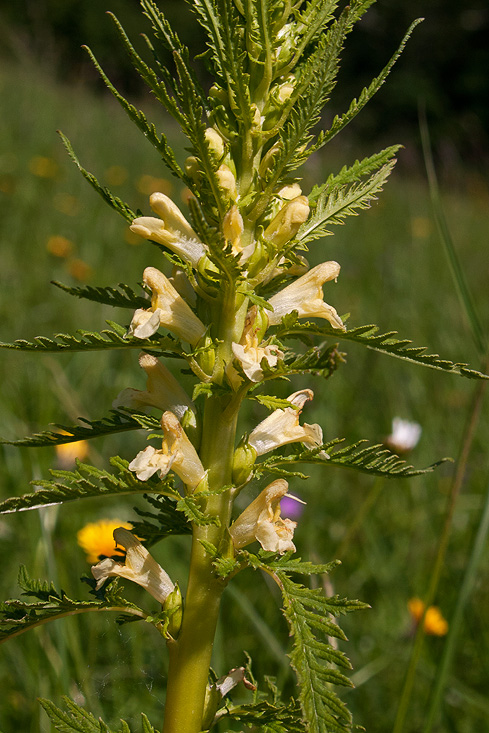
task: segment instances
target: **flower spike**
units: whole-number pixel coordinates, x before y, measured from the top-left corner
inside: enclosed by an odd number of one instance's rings
[[[284,479],[278,479],[267,486],[259,495],[242,513],[231,526],[229,530],[234,546],[239,549],[257,540],[264,550],[282,553],[290,551],[295,552],[296,548],[292,540],[297,523],[287,519],[282,519],[280,512],[280,500],[287,494],[288,484]]]
[[[162,479],[172,469],[190,489],[194,490],[206,474],[205,470],[194,447],[188,438],[178,419],[170,410],[162,415],[161,423],[164,433],[161,450],[156,450],[153,446],[149,446],[138,454],[129,465],[129,469],[135,472],[140,481],[145,481],[157,472]]]
[[[201,339],[205,332],[205,327],[172,285],[166,276],[157,269],[150,266],[143,271],[143,282],[152,289],[151,308],[147,310],[143,309],[136,309],[127,334],[143,339],[148,338],[156,332],[161,324],[179,337],[193,346]]]
[[[131,231],[145,238],[150,239],[164,245],[177,254],[196,268],[200,260],[206,253],[205,245],[199,240],[197,235],[180,210],[169,197],[162,193],[156,192],[150,196],[150,203],[152,210],[162,218],[148,217],[139,217],[135,219],[130,227]]]
[[[248,445],[253,446],[258,456],[273,450],[278,447],[294,442],[300,442],[313,447],[321,445],[323,441],[322,428],[317,424],[308,424],[300,425],[299,416],[306,402],[312,400],[314,395],[311,389],[305,389],[294,393],[286,399],[296,407],[288,407],[284,409],[277,409],[260,423],[248,437]]]
[[[340,270],[340,265],[332,260],[318,265],[276,294],[268,302],[273,309],[269,315],[270,325],[278,325],[283,317],[294,310],[298,312],[300,318],[305,317],[315,317],[327,319],[333,327],[337,329],[345,330],[345,326],[333,307],[324,302],[322,288],[324,283],[338,278]]]
[[[168,575],[154,559],[138,539],[129,531],[121,526],[114,530],[113,534],[116,544],[124,547],[126,551],[125,563],[116,561],[110,558],[106,558],[92,567],[92,573],[97,582],[96,589],[98,590],[109,577],[120,577],[128,579],[143,587],[157,600],[163,605],[168,596],[173,592],[175,586]]]

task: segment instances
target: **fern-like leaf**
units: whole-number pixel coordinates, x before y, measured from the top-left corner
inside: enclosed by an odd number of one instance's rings
[[[58,591],[50,584],[40,581],[31,580],[23,566],[19,573],[19,582],[23,589],[23,595],[33,596],[36,600],[28,601],[13,599],[0,603],[0,643],[45,623],[68,616],[95,611],[113,612],[128,615],[135,618],[143,619],[147,616],[139,607],[123,598],[120,593],[117,580],[113,581],[96,594],[96,599],[86,601],[70,599],[63,591]]]
[[[18,339],[11,343],[0,342],[0,348],[23,351],[52,352],[67,352],[105,350],[110,349],[138,349],[161,351],[161,355],[172,356],[181,356],[183,352],[176,340],[168,336],[164,337],[156,334],[148,339],[140,339],[127,336],[125,328],[109,320],[108,322],[112,330],[106,329],[100,332],[91,332],[80,329],[76,331],[77,335],[57,334],[52,338],[41,336],[35,337],[33,341]]]
[[[311,323],[305,323],[299,324],[293,316],[286,316],[276,333],[279,338],[299,338],[309,345],[312,336],[332,337],[338,340],[345,340],[361,344],[372,350],[413,363],[465,377],[475,379],[489,379],[489,375],[470,368],[466,363],[454,363],[435,354],[426,354],[426,347],[411,346],[412,341],[405,339],[398,339],[396,330],[380,334],[377,325],[366,325],[343,331],[336,329],[329,325],[318,326]]]
[[[84,286],[85,287],[74,286],[76,287],[69,286],[57,281],[51,281],[53,285],[69,294],[82,299],[86,299],[115,307],[127,308],[131,309],[146,308],[148,305],[148,299],[143,296],[137,294],[130,286],[123,283],[119,283],[118,287]]]
[[[316,207],[312,216],[301,228],[295,240],[302,245],[312,240],[332,234],[329,228],[332,225],[342,224],[347,216],[357,215],[362,210],[368,209],[371,203],[382,190],[396,160],[391,160],[364,182],[354,184],[348,188],[344,186],[340,188],[336,187],[329,193],[327,191],[318,197]]]
[[[332,450],[344,441],[341,439],[336,439],[314,449],[303,451],[284,456],[272,456],[256,465],[254,470],[257,477],[265,473],[306,477],[293,471],[289,474],[289,467],[300,463],[342,467],[351,469],[374,476],[381,476],[387,478],[409,478],[431,472],[437,467],[450,459],[444,458],[425,468],[417,469],[386,448],[382,444],[366,445],[367,441],[363,440],[336,450]]]
[[[175,155],[166,137],[163,133],[158,134],[154,124],[148,122],[143,112],[138,109],[121,95],[108,78],[90,49],[86,47],[92,62],[106,85],[128,116],[136,125],[148,140],[159,152],[165,164],[172,173],[181,180],[186,181],[187,179],[183,171],[176,161]],[[132,59],[137,58],[141,62],[138,66],[143,66],[148,74],[144,74],[144,69],[138,68],[143,79],[148,80],[153,91],[161,102],[168,101],[165,105],[168,110],[172,111],[177,120],[183,124],[184,120],[173,100],[168,95],[164,96],[165,87],[157,82],[155,75],[139,58],[130,44],[122,28],[116,20],[120,33],[134,53],[130,55]]]
[[[116,211],[127,221],[131,223],[136,218],[136,214],[119,198],[113,195],[108,188],[101,185],[95,176],[84,168],[77,157],[69,140],[60,130],[58,132],[68,153],[68,154],[83,176],[99,195]]]
[[[49,718],[55,729],[60,733],[131,733],[129,726],[124,720],[121,720],[121,727],[116,730],[110,728],[99,718],[97,719],[91,714],[75,703],[69,698],[64,695],[63,700],[67,713],[59,708],[52,702],[43,698],[39,698],[39,701]],[[146,716],[142,713],[142,733],[157,733]]]
[[[172,526],[182,527],[181,515],[177,511],[173,502],[166,497],[180,497],[174,487],[172,479],[168,476],[161,480],[152,477],[146,481],[141,481],[129,470],[127,461],[117,457],[111,457],[110,462],[117,471],[117,475],[90,465],[78,462],[76,471],[69,471],[50,469],[53,479],[32,481],[37,491],[21,496],[8,498],[0,503],[0,514],[35,509],[87,498],[132,494],[150,493],[166,495],[163,500],[167,519],[164,530],[171,524],[170,516],[174,521]],[[165,531],[163,535],[175,532]]]
[[[398,59],[415,28],[424,19],[420,18],[412,23],[401,42],[399,47],[381,72],[371,83],[368,87],[363,89],[358,99],[352,101],[348,110],[344,115],[335,117],[331,128],[327,131],[320,134],[315,144],[309,150],[309,154],[321,148],[347,126],[381,87]]]
[[[351,669],[351,665],[345,655],[329,643],[328,638],[346,639],[344,635],[332,618],[338,615],[365,608],[365,604],[341,599],[337,597],[329,598],[324,596],[322,589],[310,589],[291,580],[285,572],[275,570],[276,575],[280,581],[284,603],[284,614],[288,622],[293,639],[293,648],[290,656],[292,665],[296,672],[300,687],[300,702],[310,733],[344,733],[351,730],[352,720],[346,705],[341,701],[333,690],[332,685],[352,687],[352,682],[336,668]]]
[[[99,420],[91,421],[84,418],[78,419],[86,425],[67,426],[55,423],[56,431],[47,430],[19,440],[12,440],[0,439],[0,443],[28,447],[39,447],[60,445],[99,437],[111,434],[144,428],[145,429],[157,430],[161,427],[159,421],[154,417],[134,412],[111,410],[109,415]]]

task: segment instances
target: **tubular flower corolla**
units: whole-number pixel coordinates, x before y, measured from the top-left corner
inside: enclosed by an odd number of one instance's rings
[[[197,486],[204,477],[206,473],[196,451],[176,417],[172,412],[168,411],[162,415],[161,424],[164,434],[161,450],[156,450],[153,446],[149,446],[138,454],[129,465],[129,469],[135,472],[140,481],[145,481],[157,472],[162,479],[171,469],[178,475],[185,485],[193,489]]]
[[[261,380],[263,376],[263,370],[261,364],[264,358],[270,367],[276,366],[279,358],[282,359],[284,356],[283,352],[275,345],[260,346],[262,332],[266,329],[263,327],[263,319],[266,325],[268,320],[266,316],[260,318],[257,312],[257,308],[253,306],[248,313],[240,343],[232,342],[232,350],[235,358],[239,361],[244,372],[250,381],[257,382]],[[232,366],[228,371],[228,376],[233,385],[239,384],[241,380]]]
[[[295,310],[300,317],[313,317],[324,318],[336,329],[345,330],[345,326],[333,307],[324,302],[322,288],[325,282],[336,279],[340,271],[340,265],[332,260],[318,265],[276,294],[268,301],[273,310],[269,314],[270,325],[278,325],[283,317]]]
[[[313,398],[313,392],[309,389],[304,389],[291,395],[286,399],[295,406],[275,410],[256,427],[249,436],[247,443],[255,449],[257,455],[262,455],[278,447],[295,442],[300,442],[313,447],[321,445],[323,441],[322,428],[317,424],[308,424],[300,425],[299,417],[305,403]]]
[[[280,512],[280,500],[287,494],[288,484],[284,479],[278,479],[267,486],[258,496],[242,513],[231,526],[229,530],[234,546],[239,549],[257,540],[264,550],[282,553],[289,551],[295,551],[295,546],[292,540],[297,523],[287,519],[282,519]]]
[[[147,310],[143,309],[136,309],[127,334],[143,339],[148,338],[156,332],[161,325],[177,335],[178,337],[194,346],[205,333],[205,327],[172,285],[166,276],[155,268],[149,267],[144,270],[142,281],[152,289],[151,308]]]
[[[300,195],[286,202],[267,227],[264,233],[265,239],[271,242],[275,247],[279,248],[291,240],[297,233],[300,227],[307,219],[309,215],[309,202],[306,196]]]
[[[162,218],[150,217],[139,217],[135,219],[130,227],[131,231],[145,238],[161,243],[180,256],[196,268],[201,258],[206,252],[205,245],[199,240],[197,235],[180,210],[169,197],[162,193],[156,192],[150,196],[150,203],[152,210]]]
[[[116,409],[120,407],[137,408],[148,406],[155,407],[164,411],[171,410],[180,421],[188,410],[194,410],[194,406],[188,395],[168,369],[155,357],[149,354],[143,353],[139,356],[139,364],[145,371],[147,375],[147,390],[128,388],[119,393],[112,406]]]
[[[121,577],[132,581],[143,587],[158,601],[163,604],[167,598],[174,589],[174,585],[168,575],[154,559],[148,551],[132,533],[123,527],[119,527],[114,530],[113,534],[116,544],[124,547],[126,551],[125,563],[116,561],[110,558],[106,558],[91,568],[93,576],[97,581],[96,589],[98,590],[109,577]]]

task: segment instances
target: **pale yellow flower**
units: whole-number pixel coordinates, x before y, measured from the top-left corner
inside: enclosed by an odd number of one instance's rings
[[[129,465],[129,469],[135,472],[140,481],[145,481],[157,472],[162,479],[171,469],[180,477],[184,484],[194,490],[206,474],[197,452],[187,436],[176,416],[172,412],[168,411],[162,415],[161,424],[164,434],[161,449],[156,450],[153,446],[149,446],[138,454]]]
[[[120,526],[114,530],[113,535],[115,542],[125,548],[126,552],[125,563],[117,562],[110,558],[106,558],[91,568],[93,576],[97,580],[96,589],[100,588],[109,577],[121,577],[132,581],[143,587],[158,601],[163,604],[175,587],[168,575],[154,559],[148,551],[134,535],[126,529]]]
[[[200,260],[205,253],[205,247],[193,229],[180,210],[169,197],[162,193],[156,192],[150,196],[150,203],[152,210],[162,218],[148,217],[139,217],[134,220],[130,228],[134,232],[145,238],[161,243],[183,258],[196,268]]]
[[[282,318],[293,311],[297,311],[300,318],[307,317],[325,318],[336,329],[345,330],[345,326],[334,308],[324,302],[322,288],[324,283],[338,278],[340,270],[340,265],[332,260],[314,267],[275,295],[268,301],[273,310],[269,312],[269,320],[271,325],[276,325],[280,323]]]
[[[119,393],[112,405],[115,409],[122,407],[137,409],[146,406],[152,406],[165,411],[169,410],[175,414],[180,421],[188,410],[194,410],[194,406],[189,396],[164,364],[155,357],[149,354],[143,353],[139,357],[139,364],[145,371],[147,375],[147,390],[140,390],[128,388]]]
[[[242,513],[231,526],[229,530],[234,546],[239,549],[257,540],[264,550],[282,553],[289,551],[295,551],[295,546],[292,540],[296,523],[288,519],[282,519],[280,512],[280,500],[287,494],[288,484],[284,479],[278,479],[265,488],[259,495]]]
[[[295,407],[275,410],[256,427],[248,437],[248,445],[252,446],[258,455],[264,454],[278,447],[295,442],[300,442],[310,447],[317,447],[323,443],[323,436],[321,427],[317,424],[299,424],[299,417],[306,402],[313,399],[314,394],[311,390],[305,389],[291,394],[287,399]]]
[[[110,557],[117,553],[114,547],[114,542],[113,533],[116,528],[121,527],[129,529],[133,526],[118,519],[101,519],[99,521],[87,524],[77,532],[77,544],[85,551],[87,563],[96,563],[101,557]]]
[[[269,241],[277,248],[281,247],[292,239],[297,233],[300,227],[307,219],[309,215],[309,202],[306,196],[300,195],[286,202],[265,230],[264,235],[265,239]]]
[[[222,164],[218,169],[216,173],[220,186],[227,198],[233,200],[237,198],[236,180],[234,175],[230,168],[226,165]]]
[[[178,337],[194,346],[205,333],[205,327],[173,286],[165,275],[155,268],[149,267],[144,270],[143,281],[152,289],[151,309],[136,309],[127,334],[143,339],[148,338],[156,332],[161,325],[177,335]]]
[[[250,381],[257,382],[263,378],[262,360],[265,359],[270,367],[276,366],[278,359],[282,359],[284,355],[277,345],[272,345],[261,346],[261,333],[264,329],[262,327],[261,320],[258,315],[256,305],[248,313],[242,336],[239,343],[232,342],[232,350],[235,358],[239,361],[244,372]],[[227,371],[228,376],[233,386],[239,385],[242,381],[235,369],[231,366]]]

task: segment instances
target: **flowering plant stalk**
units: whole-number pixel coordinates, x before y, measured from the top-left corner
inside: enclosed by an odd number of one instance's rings
[[[295,558],[294,522],[281,516],[280,501],[304,475],[295,469],[297,464],[345,467],[377,476],[412,476],[434,468],[416,470],[384,446],[359,444],[343,447],[339,438],[324,438],[321,427],[302,420],[314,393],[306,386],[281,400],[270,390],[274,381],[311,373],[329,379],[344,362],[337,342],[353,341],[396,358],[471,378],[485,377],[463,364],[454,364],[367,325],[347,329],[346,318],[335,309],[334,283],[340,275],[340,265],[331,259],[311,268],[306,256],[309,244],[332,233],[330,228],[367,208],[382,188],[395,162],[396,145],[346,167],[305,193],[296,171],[350,122],[383,83],[415,25],[382,72],[327,129],[320,129],[321,113],[336,83],[340,53],[348,34],[372,0],[355,0],[342,8],[328,0],[192,0],[190,4],[206,34],[208,48],[202,58],[214,82],[207,91],[201,86],[187,50],[153,0],[140,0],[153,34],[145,39],[152,56],[151,64],[138,54],[115,17],[114,23],[139,75],[186,135],[190,156],[179,162],[165,135],[115,89],[89,51],[105,83],[172,172],[191,191],[186,214],[164,193],[151,194],[147,214],[138,216],[83,168],[64,135],[65,146],[89,183],[129,224],[132,230],[161,250],[160,267],[147,267],[142,274],[143,296],[130,286],[63,288],[77,296],[134,311],[124,326],[110,322],[110,330],[1,345],[28,351],[140,350],[139,363],[147,378],[146,389],[129,387],[116,397],[112,413],[101,419],[12,442],[31,446],[61,444],[121,431],[148,429],[150,445],[141,445],[138,431],[131,462],[112,458],[115,475],[79,462],[76,471],[53,471],[53,480],[36,481],[37,492],[6,500],[1,506],[3,513],[98,495],[143,493],[149,496],[159,528],[146,522],[114,529],[114,557],[104,557],[92,567],[93,600],[73,600],[21,572],[21,585],[36,602],[10,601],[3,604],[1,633],[5,639],[52,618],[89,611],[113,611],[152,622],[168,645],[169,667],[163,733],[197,733],[236,720],[270,731],[348,731],[354,723],[332,686],[351,685],[344,673],[350,662],[330,639],[345,639],[334,617],[364,607],[364,603],[326,596],[293,578],[331,572],[335,563],[315,564]],[[290,657],[299,682],[298,701],[266,701],[242,667],[211,672],[211,656],[222,594],[235,576],[245,569],[265,571],[279,586],[294,645]],[[173,533],[193,535],[187,587],[183,594],[171,578],[172,568],[160,568],[147,549],[158,539]],[[58,730],[101,730],[95,718],[70,701],[67,714],[45,699],[42,703]],[[156,613],[124,600],[117,584],[120,578],[142,585],[160,605]],[[261,422],[243,435],[237,421],[244,401],[256,400],[265,411]],[[174,360],[193,373],[193,393],[187,393],[164,361]],[[248,703],[233,704],[231,692],[239,683],[253,691]],[[241,513],[233,507],[239,494],[246,495]],[[143,731],[155,731],[143,713]]]

